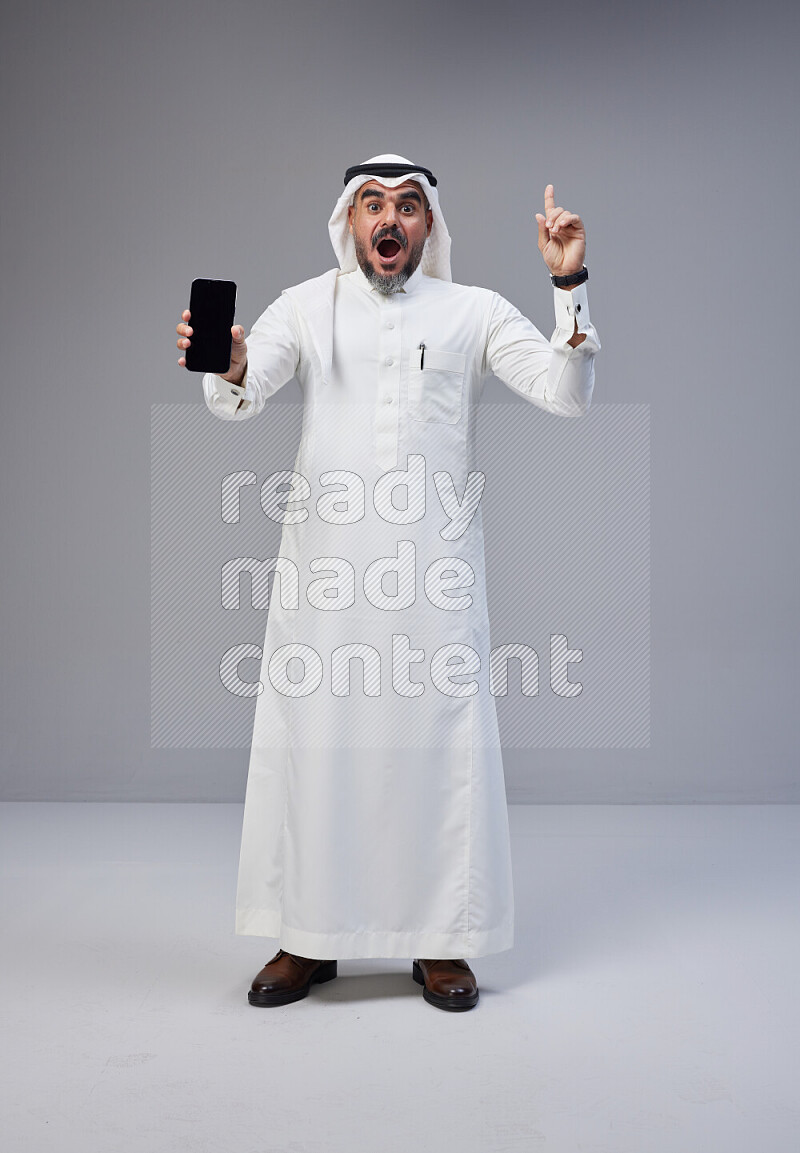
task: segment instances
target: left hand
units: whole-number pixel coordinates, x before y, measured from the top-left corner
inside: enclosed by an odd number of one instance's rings
[[[553,184],[548,184],[545,190],[545,214],[535,213],[538,226],[538,247],[548,268],[552,274],[565,275],[580,271],[584,265],[586,243],[585,232],[581,218],[577,215],[555,205]]]

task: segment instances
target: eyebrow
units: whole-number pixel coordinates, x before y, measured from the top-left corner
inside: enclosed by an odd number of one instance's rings
[[[371,198],[385,199],[385,194],[381,191],[373,188],[369,188],[360,193],[360,200],[365,200]],[[422,202],[419,193],[412,189],[408,189],[400,194],[400,199],[405,200],[414,200],[421,206]]]

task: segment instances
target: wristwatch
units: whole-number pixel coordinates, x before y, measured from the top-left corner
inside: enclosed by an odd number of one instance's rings
[[[575,273],[563,276],[559,276],[551,274],[551,282],[554,287],[563,288],[571,287],[583,283],[588,280],[589,274],[585,264],[582,269]]]

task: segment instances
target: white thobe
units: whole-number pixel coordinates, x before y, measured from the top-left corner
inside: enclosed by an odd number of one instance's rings
[[[457,535],[446,533],[475,462],[475,418],[485,379],[492,374],[533,404],[561,416],[581,416],[591,402],[598,337],[590,321],[586,288],[555,290],[556,327],[551,341],[496,292],[426,277],[418,267],[402,291],[387,297],[373,289],[361,271],[332,271],[283,293],[259,318],[247,339],[248,375],[238,388],[209,373],[203,381],[206,404],[220,419],[245,420],[262,411],[271,395],[296,375],[304,397],[303,429],[285,508],[298,518],[283,525],[279,563],[299,576],[299,598],[292,603],[283,573],[272,584],[245,800],[236,907],[236,933],[275,937],[288,952],[316,958],[391,957],[474,957],[511,948],[514,911],[507,805],[495,706],[489,687],[489,636],[480,502]],[[576,321],[586,340],[574,349],[567,345]],[[386,495],[392,479],[408,484]]]

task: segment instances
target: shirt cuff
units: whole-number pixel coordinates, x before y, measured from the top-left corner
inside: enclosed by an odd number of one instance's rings
[[[204,379],[207,395],[214,397],[213,409],[223,415],[229,417],[241,415],[251,408],[251,400],[246,396],[247,370],[241,385],[235,385],[216,374],[208,373]]]
[[[578,333],[586,333],[591,324],[586,286],[585,282],[570,290],[554,287],[554,301],[556,321],[556,329],[566,331],[568,340],[574,335],[576,319]]]

